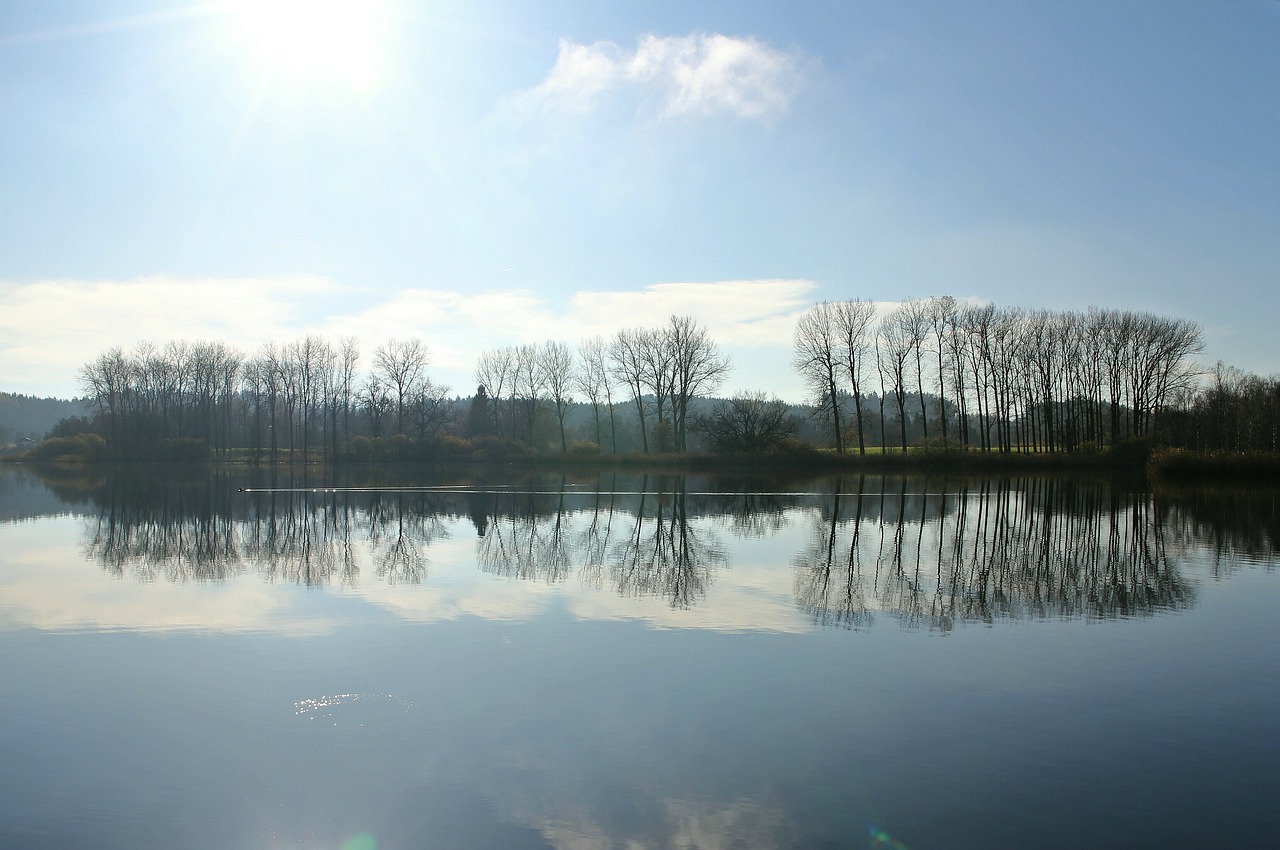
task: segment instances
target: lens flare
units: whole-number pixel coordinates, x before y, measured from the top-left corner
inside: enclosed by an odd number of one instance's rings
[[[342,846],[341,850],[377,850],[377,841],[370,833],[360,833],[347,840]]]

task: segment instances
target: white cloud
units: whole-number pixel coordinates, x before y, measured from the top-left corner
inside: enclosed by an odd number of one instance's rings
[[[800,88],[805,60],[800,54],[783,52],[759,40],[716,34],[697,34],[665,37],[649,34],[640,38],[633,52],[607,40],[585,46],[562,38],[555,66],[544,81],[524,95],[527,99],[556,109],[583,112],[593,110],[607,93],[627,93],[655,103],[658,116],[668,118],[685,115],[728,114],[743,118],[762,118],[785,110]]]
[[[571,319],[577,327],[594,328],[586,334],[611,333],[622,326],[656,326],[664,324],[672,314],[689,315],[706,324],[711,334],[722,344],[748,346],[772,345],[781,337],[789,344],[796,315],[811,304],[815,283],[805,280],[768,279],[745,281],[664,283],[653,284],[639,291],[609,292],[582,292],[575,295],[570,306]]]
[[[589,111],[603,92],[623,81],[623,72],[626,62],[619,47],[611,42],[598,42],[592,45],[580,45],[563,38],[559,44],[559,51],[556,63],[549,75],[532,93],[563,108],[578,111]]]
[[[114,345],[129,347],[141,341],[216,339],[244,348],[255,347],[263,341],[295,336],[300,320],[312,319],[311,305],[318,299],[335,297],[343,289],[323,277],[291,276],[267,279],[231,278],[204,279],[152,277],[126,281],[45,280],[29,284],[0,283],[0,386],[12,391],[74,393],[75,373],[82,364]]]

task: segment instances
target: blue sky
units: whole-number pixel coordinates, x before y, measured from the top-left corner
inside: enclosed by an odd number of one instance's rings
[[[179,3],[1,1],[0,25],[0,390],[72,395],[77,366],[113,344],[221,337],[247,350],[311,333],[360,336],[367,356],[389,337],[421,336],[432,349],[432,378],[469,394],[475,357],[482,348],[552,338],[567,341],[689,313],[705,323],[736,363],[726,389],[767,389],[798,401],[804,390],[787,365],[794,318],[815,300],[860,297],[886,302],[935,294],[1037,308],[1131,307],[1201,321],[1206,331],[1205,363],[1219,359],[1268,375],[1280,369],[1280,299],[1280,2],[1020,3],[803,2],[799,3],[381,2],[349,5],[340,0]]]

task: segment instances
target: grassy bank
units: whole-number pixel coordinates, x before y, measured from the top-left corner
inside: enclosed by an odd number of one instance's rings
[[[1175,449],[1162,449],[1152,453],[1146,467],[1147,476],[1157,481],[1178,481],[1193,482],[1199,480],[1221,479],[1244,480],[1261,483],[1280,484],[1280,454],[1262,453],[1204,453]]]

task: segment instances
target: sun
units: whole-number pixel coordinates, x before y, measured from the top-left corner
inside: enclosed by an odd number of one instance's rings
[[[234,35],[247,49],[254,63],[275,80],[295,85],[340,83],[358,91],[367,91],[377,86],[385,53],[387,18],[385,3],[378,0],[234,0],[228,5]]]

